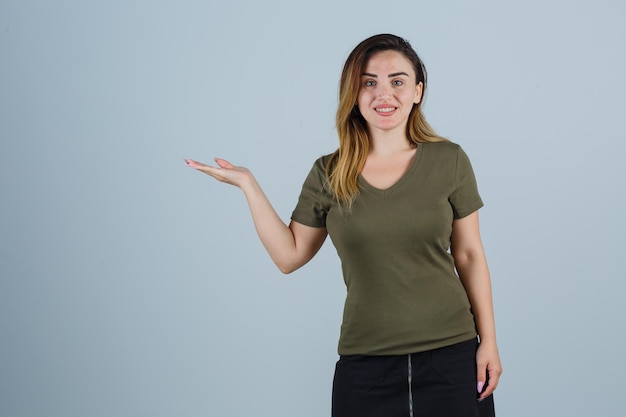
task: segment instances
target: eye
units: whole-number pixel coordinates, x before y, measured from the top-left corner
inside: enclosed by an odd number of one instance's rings
[[[403,81],[398,79],[399,80],[393,80],[392,83],[393,86],[400,86],[404,85],[404,82]]]
[[[365,86],[368,87],[374,87],[376,85],[376,81],[374,80],[366,80],[364,83]]]

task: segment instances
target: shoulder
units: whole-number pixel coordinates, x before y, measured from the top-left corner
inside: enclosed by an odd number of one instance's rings
[[[457,143],[446,140],[439,142],[425,142],[421,143],[421,145],[425,151],[433,154],[445,156],[456,156],[461,150],[461,146]]]
[[[421,157],[438,165],[443,164],[450,164],[455,165],[459,157],[464,157],[464,152],[459,144],[449,141],[443,141],[441,142],[429,142],[421,143],[423,156]]]
[[[322,189],[327,185],[327,177],[326,172],[328,164],[331,159],[333,154],[328,154],[319,157],[314,161],[313,165],[310,170],[305,181],[307,185]]]
[[[322,165],[325,167],[328,163],[332,157],[335,153],[335,152],[321,156],[315,160],[315,165]]]
[[[324,155],[317,158],[314,163],[312,168],[312,172],[316,172],[325,176],[327,167],[329,162],[335,153],[331,153],[331,154]]]

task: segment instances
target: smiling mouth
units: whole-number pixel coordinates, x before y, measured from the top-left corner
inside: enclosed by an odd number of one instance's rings
[[[396,110],[396,107],[381,107],[375,109],[377,113],[390,113]]]

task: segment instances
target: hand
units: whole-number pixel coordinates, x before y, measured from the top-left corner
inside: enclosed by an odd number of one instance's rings
[[[252,178],[252,174],[247,168],[234,166],[229,162],[223,159],[215,158],[215,161],[219,167],[214,167],[189,159],[185,159],[186,164],[190,167],[211,176],[219,181],[236,186],[241,188],[244,183]]]
[[[481,343],[476,354],[477,366],[477,389],[480,394],[478,400],[480,401],[486,398],[493,393],[497,386],[502,372],[502,368],[497,347],[495,344],[483,344]],[[488,384],[483,393],[483,388],[487,380],[487,374],[489,375]]]

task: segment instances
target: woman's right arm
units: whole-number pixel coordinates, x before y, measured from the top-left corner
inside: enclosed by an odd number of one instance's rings
[[[244,193],[250,209],[255,227],[260,239],[270,256],[281,272],[286,273],[292,272],[304,265],[319,251],[327,235],[326,229],[307,226],[293,221],[287,226],[278,215],[267,198],[262,189],[250,171],[243,167],[237,167],[223,159],[215,158],[218,167],[212,167],[190,159],[185,160],[188,166],[211,176],[219,181],[239,187]]]

